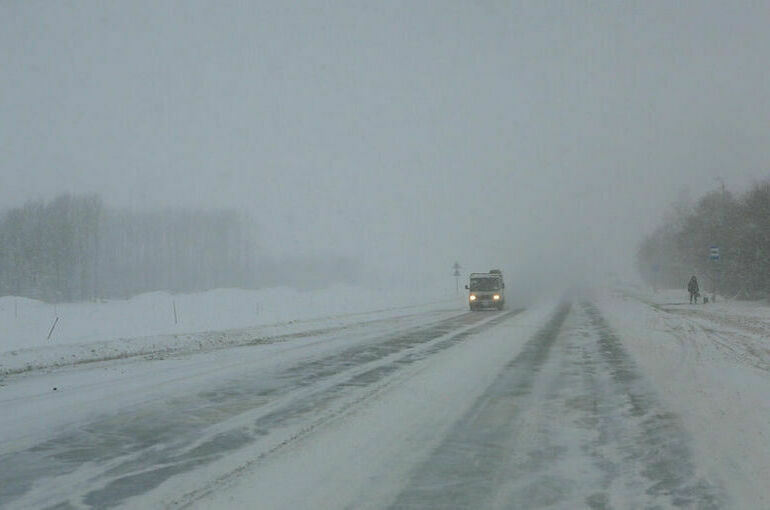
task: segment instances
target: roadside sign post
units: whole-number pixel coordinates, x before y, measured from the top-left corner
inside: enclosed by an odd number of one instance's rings
[[[456,281],[456,295],[459,295],[459,278],[461,275],[460,271],[461,267],[458,262],[455,262],[453,266],[453,271],[454,269],[453,276],[455,277]]]
[[[712,302],[716,302],[717,285],[719,269],[720,253],[720,248],[717,246],[710,246],[710,259],[712,263]]]

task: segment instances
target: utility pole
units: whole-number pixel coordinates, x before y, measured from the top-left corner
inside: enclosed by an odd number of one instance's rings
[[[716,302],[716,298],[718,277],[719,272],[720,250],[718,246],[710,246],[710,258],[712,265],[712,302]]]
[[[453,266],[453,270],[454,270],[453,274],[456,280],[456,295],[459,295],[459,279],[461,275],[460,271],[461,267],[459,263],[459,262],[456,261]]]
[[[724,245],[724,227],[726,219],[726,188],[724,179],[718,175],[715,179],[719,182],[721,190],[721,202],[719,205],[719,218],[717,246],[711,246],[710,256],[712,263],[713,284],[712,295],[712,302],[716,302],[717,287],[721,285],[721,279],[722,267],[719,246]]]

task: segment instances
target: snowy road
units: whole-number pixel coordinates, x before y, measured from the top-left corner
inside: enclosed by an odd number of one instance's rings
[[[699,410],[715,407],[713,396],[683,387],[677,400],[666,391],[666,364],[641,355],[656,344],[638,345],[631,323],[628,332],[615,329],[626,317],[616,306],[639,306],[657,320],[696,320],[643,304],[579,298],[569,302],[545,302],[525,310],[481,313],[443,310],[364,322],[306,336],[299,334],[270,343],[160,359],[127,360],[9,378],[0,395],[4,415],[0,421],[0,505],[4,508],[633,508],[731,508],[737,499],[741,508],[762,508],[766,490],[754,483],[767,466],[758,436],[743,439],[758,450],[750,473],[730,473],[732,460],[708,460],[711,453],[725,454],[728,448],[710,451],[709,437],[695,425]],[[679,357],[677,370],[697,374],[699,357]],[[767,415],[759,412],[745,426],[761,425]],[[746,362],[744,369],[766,373],[760,365]],[[665,334],[681,333],[675,324]]]
[[[417,471],[392,508],[423,508],[428,501],[434,508],[573,508],[580,506],[595,508],[664,508],[674,506],[689,508],[720,508],[719,489],[696,475],[686,437],[675,416],[664,409],[644,382],[618,340],[595,307],[562,305],[550,322],[507,364],[496,380]]]
[[[9,507],[30,508],[67,505],[101,508],[115,506],[152,489],[175,476],[198,469],[246,445],[258,446],[262,457],[337,416],[402,368],[447,348],[517,313],[510,312],[499,315],[460,313],[453,311],[367,322],[308,338],[299,335],[273,344],[223,350],[195,356],[124,363],[110,363],[86,369],[74,369],[11,380],[3,395],[3,440],[0,452],[0,503]]]

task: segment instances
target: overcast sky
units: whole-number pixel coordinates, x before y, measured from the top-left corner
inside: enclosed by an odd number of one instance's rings
[[[168,206],[231,207],[247,210],[259,222],[264,250],[274,253],[340,253],[368,261],[367,271],[406,279],[451,280],[451,264],[457,259],[468,271],[504,267],[510,280],[519,275],[629,271],[638,239],[659,221],[665,208],[684,189],[694,197],[717,187],[720,176],[734,191],[770,174],[770,1],[509,2],[500,0],[235,2],[163,1],[64,1],[0,0],[0,205],[4,208],[63,192],[98,192],[109,205],[149,208]]]

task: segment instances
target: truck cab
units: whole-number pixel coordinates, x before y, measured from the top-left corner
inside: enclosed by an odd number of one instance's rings
[[[505,303],[504,288],[505,287],[501,270],[492,270],[487,273],[471,273],[469,284],[464,287],[469,290],[468,299],[470,310],[474,311],[486,308],[495,308],[499,310],[503,309]]]

